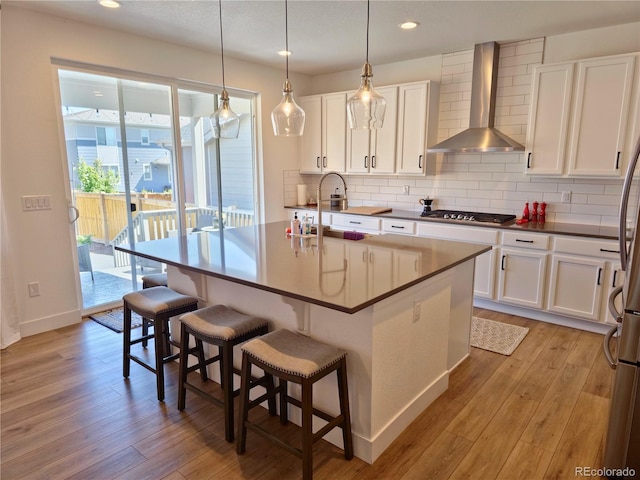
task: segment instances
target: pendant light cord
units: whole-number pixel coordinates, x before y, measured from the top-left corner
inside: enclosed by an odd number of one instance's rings
[[[288,71],[289,73],[288,66],[288,58],[290,54],[288,46],[288,4],[287,0],[285,0],[285,48],[286,54],[285,52],[286,68],[286,78],[288,81]]]
[[[368,55],[369,51],[369,22],[370,24],[369,18],[370,4],[369,0],[367,0],[367,19],[366,40],[366,63],[369,63],[369,59]]]
[[[223,89],[225,89],[225,80],[224,57],[223,35],[222,26],[222,17],[221,0],[218,0],[219,6],[219,14],[220,34],[221,56],[222,73],[222,77]]]

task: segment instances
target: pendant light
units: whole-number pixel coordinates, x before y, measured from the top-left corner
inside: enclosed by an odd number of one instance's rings
[[[349,124],[351,129],[377,129],[382,128],[386,106],[386,102],[384,98],[375,91],[371,79],[373,75],[368,56],[369,50],[369,0],[367,0],[367,20],[366,43],[366,60],[362,69],[361,82],[359,89],[347,102],[347,109]]]
[[[221,0],[218,0],[219,6],[220,38],[221,53],[222,83],[223,88],[219,98],[220,106],[210,117],[212,128],[212,134],[214,138],[223,138],[234,139],[238,137],[240,124],[240,119],[238,115],[230,109],[228,92],[226,91],[224,67],[224,51],[222,25],[222,17]]]
[[[303,134],[305,119],[305,112],[295,101],[293,97],[293,90],[288,75],[288,58],[290,53],[288,46],[288,9],[287,0],[285,0],[285,47],[286,51],[285,55],[286,63],[286,78],[283,88],[283,97],[281,101],[272,111],[271,116],[274,135],[279,136],[299,136]]]

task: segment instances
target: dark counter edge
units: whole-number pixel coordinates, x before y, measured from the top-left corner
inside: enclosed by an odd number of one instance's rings
[[[428,218],[422,217],[417,213],[411,211],[401,210],[372,215],[366,215],[326,208],[321,211],[325,213],[335,213],[347,215],[368,216],[376,218],[406,220],[427,223],[434,223],[467,226],[482,228],[495,228],[503,230],[563,235],[611,240],[618,240],[619,236],[617,227],[609,226],[548,222],[542,223],[532,222],[521,225],[516,224],[514,220],[504,224],[472,222],[462,222],[454,220]],[[288,210],[310,211],[317,212],[316,208],[309,206],[283,206]]]
[[[178,263],[154,256],[138,252],[134,249],[128,248],[128,244],[119,246],[113,246],[116,250],[183,269],[213,277],[218,278],[291,298],[303,301],[348,314],[354,314],[372,305],[446,271],[456,266],[472,259],[490,250],[493,247],[489,246],[473,255],[468,256],[450,264],[445,268],[441,268],[419,278],[391,290],[352,308],[348,308],[300,295],[293,294],[289,292],[229,276],[203,269]],[[175,238],[179,240],[180,236]]]

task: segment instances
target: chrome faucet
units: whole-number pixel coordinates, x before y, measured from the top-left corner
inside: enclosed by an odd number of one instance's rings
[[[322,184],[326,177],[331,175],[335,175],[339,177],[342,181],[344,188],[344,197],[343,199],[346,206],[347,190],[347,186],[345,180],[342,175],[336,172],[327,172],[320,178],[317,189],[317,204],[318,214],[317,237],[320,242],[322,238],[322,204],[323,200],[321,196],[321,190]]]

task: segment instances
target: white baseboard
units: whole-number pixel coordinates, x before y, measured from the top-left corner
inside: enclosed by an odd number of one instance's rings
[[[28,321],[20,324],[20,332],[22,337],[26,337],[41,333],[75,324],[80,323],[82,319],[81,310],[77,309],[68,312],[64,312],[56,315]]]

